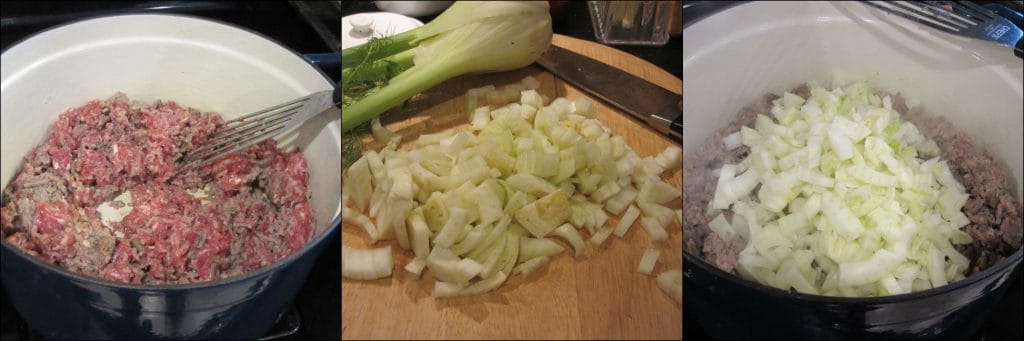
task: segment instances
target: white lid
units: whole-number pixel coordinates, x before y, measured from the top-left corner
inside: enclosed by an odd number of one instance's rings
[[[386,12],[367,12],[346,16],[342,18],[342,50],[365,43],[372,37],[382,37],[386,35],[393,35],[414,29],[424,24],[417,19],[399,14]]]

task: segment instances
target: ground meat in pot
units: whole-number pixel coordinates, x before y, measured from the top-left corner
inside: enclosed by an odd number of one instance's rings
[[[901,113],[901,118],[915,124],[923,135],[935,140],[955,177],[964,185],[970,197],[963,210],[971,222],[964,230],[975,239],[973,243],[956,246],[957,250],[972,260],[966,276],[988,268],[1022,247],[1022,205],[1014,196],[1007,171],[986,152],[977,146],[970,137],[942,118],[923,114],[919,108],[908,108],[903,98],[898,94],[892,96],[893,109]],[[735,273],[734,267],[743,241],[723,241],[707,227],[713,217],[706,213],[714,194],[718,178],[711,172],[725,164],[735,164],[742,160],[750,150],[745,146],[726,152],[721,142],[724,137],[737,131],[743,126],[751,126],[759,113],[771,116],[772,101],[780,96],[769,94],[757,102],[742,109],[728,125],[715,131],[710,138],[693,153],[687,155],[684,164],[684,249],[703,258],[723,270]],[[805,98],[809,95],[809,86],[803,85],[790,91]],[[879,91],[880,96],[890,95]]]
[[[133,103],[120,93],[105,101],[93,101],[61,114],[45,141],[26,156],[24,165],[0,197],[0,231],[4,240],[32,255],[75,272],[120,282],[149,284],[190,283],[226,278],[267,266],[301,249],[312,236],[314,223],[308,196],[308,168],[301,152],[283,152],[272,139],[170,179],[181,156],[205,142],[223,121],[218,115],[180,107],[175,102]],[[131,192],[131,202],[115,204],[111,207],[131,206],[131,212],[108,227],[101,222],[96,206],[127,190]],[[195,194],[202,189],[206,196]]]

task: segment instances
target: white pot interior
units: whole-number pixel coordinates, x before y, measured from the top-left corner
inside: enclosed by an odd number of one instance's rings
[[[299,56],[276,44],[248,31],[209,21],[186,17],[161,15],[130,15],[101,18],[76,23],[41,33],[11,48],[2,55],[2,110],[0,116],[2,155],[0,162],[0,187],[6,186],[20,168],[23,157],[46,137],[48,128],[64,110],[81,105],[90,100],[106,99],[119,90],[131,99],[153,103],[156,99],[169,100],[206,112],[214,111],[229,119],[291,99],[332,88],[331,83]],[[322,234],[340,214],[340,113],[336,110],[321,115],[279,140],[279,145],[286,148],[296,147],[303,151],[309,164],[311,201],[316,221],[316,234]]]
[[[878,89],[902,93],[910,103],[918,102],[926,114],[942,116],[973,137],[978,144],[1011,172],[1018,198],[1022,196],[1024,101],[1022,61],[1013,55],[1012,48],[948,35],[856,2],[755,2],[734,7],[697,22],[686,29],[684,44],[684,155],[694,151],[717,129],[725,126],[739,110],[769,92],[778,94],[809,81],[828,87],[834,80],[842,83],[863,79],[872,82]]]

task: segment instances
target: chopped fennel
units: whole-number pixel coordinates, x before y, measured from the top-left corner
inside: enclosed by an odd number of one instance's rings
[[[736,138],[751,150],[741,163],[722,165],[710,210],[733,210],[732,223],[719,213],[708,226],[723,239],[740,238],[747,244],[739,256],[737,271],[741,276],[778,288],[812,294],[851,296],[877,296],[907,293],[940,286],[963,277],[969,261],[952,246],[973,242],[961,229],[970,222],[961,211],[969,196],[938,157],[937,145],[922,135],[911,122],[900,122],[900,114],[891,108],[891,98],[878,98],[865,81],[829,90],[817,86],[806,99],[788,92],[773,104],[773,118],[760,114],[752,127],[744,127],[722,143],[735,148]],[[658,215],[659,209],[641,204],[645,217]],[[657,223],[642,221],[643,226],[653,228]]]
[[[660,251],[648,248],[644,252],[638,266],[637,271],[644,274],[650,275],[653,270],[657,260],[660,254]]]
[[[513,273],[525,276],[534,270],[545,264],[550,260],[549,256],[542,256],[538,257],[532,258],[518,265],[513,269]]]
[[[681,270],[668,270],[658,275],[657,282],[660,289],[670,296],[675,299],[677,303],[682,304],[682,274]]]
[[[640,210],[634,205],[630,205],[622,217],[614,230],[614,234],[619,237],[623,237],[634,223],[640,214]]]
[[[391,275],[393,264],[392,260],[391,247],[389,246],[383,248],[367,249],[357,249],[342,245],[342,275],[349,278],[363,280],[369,280],[387,277]]]
[[[538,92],[540,82],[528,76],[520,83],[501,87],[487,86],[467,91],[466,116],[472,127],[469,131],[448,130],[440,133],[420,135],[418,139],[405,143],[413,148],[399,151],[397,136],[382,136],[394,142],[379,151],[367,151],[345,173],[343,221],[361,226],[373,240],[399,239],[399,246],[416,254],[404,269],[418,277],[425,267],[436,281],[433,295],[439,298],[481,294],[498,288],[511,274],[525,274],[546,263],[566,249],[552,238],[562,238],[572,247],[574,258],[583,255],[586,239],[599,246],[613,233],[620,237],[642,216],[653,240],[667,240],[665,227],[675,221],[675,210],[664,206],[681,196],[681,191],[661,180],[662,173],[679,168],[682,149],[673,145],[653,156],[642,158],[619,136],[613,136],[595,117],[596,106],[586,98],[549,100]],[[615,227],[608,224],[612,214],[622,215]],[[579,230],[585,230],[591,235],[587,239]]]

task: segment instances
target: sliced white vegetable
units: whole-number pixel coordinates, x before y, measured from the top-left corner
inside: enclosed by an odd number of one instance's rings
[[[600,247],[606,239],[612,234],[613,230],[612,226],[601,225],[593,235],[591,239],[591,242]]]
[[[342,206],[342,220],[347,223],[354,224],[364,230],[370,238],[372,243],[376,243],[379,238],[377,229],[373,223],[369,218],[358,211]]]
[[[659,288],[664,292],[676,300],[677,303],[682,304],[682,284],[683,278],[681,270],[668,270],[658,275],[657,280]]]
[[[630,204],[632,204],[637,197],[639,193],[631,184],[622,188],[620,192],[605,202],[605,208],[610,212],[617,215],[622,214]]]
[[[518,265],[513,269],[513,273],[525,276],[526,275],[535,270],[546,263],[551,259],[547,256],[540,256],[538,257],[532,258]]]
[[[582,238],[576,228],[575,228],[570,224],[563,224],[557,228],[551,233],[554,235],[560,237],[564,239],[571,244],[574,249],[575,253],[575,258],[581,256],[585,245]]]
[[[739,131],[738,131],[723,138],[722,142],[725,150],[730,151],[739,147],[742,146],[742,141],[741,136]]]
[[[407,271],[419,277],[421,274],[423,269],[426,265],[426,260],[419,258],[415,258],[408,263],[404,268]]]
[[[648,248],[644,252],[638,266],[637,271],[644,274],[650,275],[654,268],[657,260],[660,254],[660,251]]]
[[[634,205],[630,205],[618,223],[614,231],[614,234],[619,237],[623,237],[628,231],[634,223],[640,214],[640,210]]]
[[[555,191],[525,206],[517,211],[514,216],[517,222],[534,236],[540,238],[545,236],[551,231],[565,222],[571,214],[571,208],[565,194],[560,189]]]
[[[884,249],[880,249],[873,254],[869,259],[863,261],[839,263],[839,286],[855,286],[867,284],[880,280],[888,274],[890,274],[903,262],[904,257]]]
[[[348,278],[360,280],[369,280],[382,278],[390,276],[392,271],[393,266],[391,250],[390,246],[382,248],[368,249],[357,249],[342,245],[342,259],[346,260],[342,263],[342,275]]]
[[[655,157],[655,161],[663,168],[663,171],[670,171],[681,167],[682,163],[682,148],[673,145],[669,146]],[[739,142],[738,140],[734,142]]]
[[[552,256],[564,251],[564,247],[549,239],[543,238],[527,238],[520,238],[520,247],[519,258],[523,260],[528,260],[536,257],[547,256]]]
[[[682,196],[681,191],[670,185],[656,178],[652,178],[641,186],[637,199],[638,202],[651,202],[659,204],[663,204],[681,197]]]
[[[407,219],[407,224],[410,230],[409,236],[412,247],[417,259],[424,259],[430,254],[429,241],[429,234],[430,232],[419,209],[414,209]]]
[[[368,204],[372,193],[370,170],[367,161],[367,157],[365,156],[359,159],[350,166],[347,173],[348,181],[347,183],[350,191],[349,195],[355,203],[356,207],[359,211],[364,211],[368,208]]]
[[[466,218],[467,211],[457,207],[453,207],[448,211],[450,212],[448,220],[437,236],[433,240],[435,247],[449,248],[456,240],[456,239],[466,226],[467,223]]]
[[[667,233],[663,226],[655,219],[650,218],[646,217],[641,218],[641,224],[645,229],[648,233],[651,239],[655,241],[663,241],[668,239]]]
[[[406,222],[409,212],[415,207],[415,203],[411,200],[407,199],[389,199],[390,206],[387,212],[390,218],[390,225],[395,232],[396,238],[401,248],[410,249],[409,235]]]
[[[463,285],[458,284],[449,282],[444,282],[439,280],[435,281],[435,285],[433,293],[433,297],[444,298],[455,297],[459,296],[460,291],[463,289]]]

